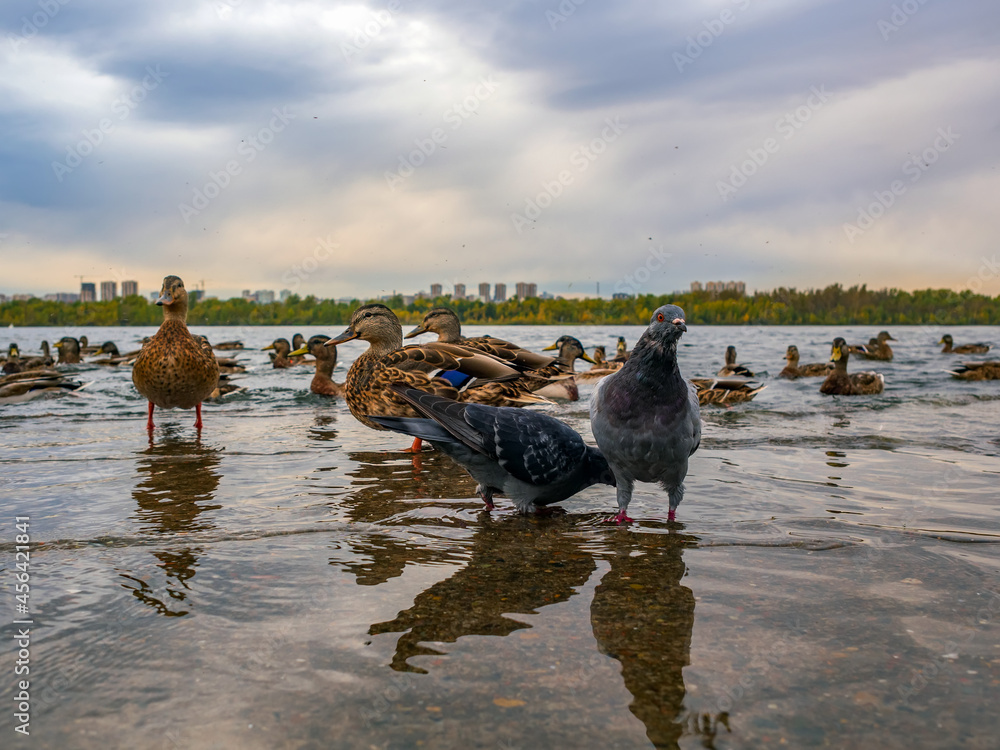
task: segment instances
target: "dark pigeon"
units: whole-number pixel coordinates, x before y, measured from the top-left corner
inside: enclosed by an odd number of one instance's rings
[[[467,402],[458,402],[399,384],[390,387],[426,418],[370,416],[372,420],[386,428],[425,440],[463,465],[478,483],[477,491],[489,507],[493,507],[493,493],[501,494],[513,500],[521,514],[535,511],[540,507],[561,501],[596,483],[614,484],[614,475],[598,449],[586,445],[580,435],[564,423],[545,414],[512,407],[495,407]]]
[[[627,512],[635,481],[658,482],[669,495],[669,518],[673,520],[675,511],[682,499],[689,458],[699,446],[701,437],[700,409],[695,389],[681,376],[677,363],[677,342],[686,329],[684,310],[674,305],[665,305],[653,313],[650,323],[621,369],[603,379],[592,395],[590,409],[593,432],[598,445],[615,474],[619,512],[614,518],[618,523],[630,521]]]

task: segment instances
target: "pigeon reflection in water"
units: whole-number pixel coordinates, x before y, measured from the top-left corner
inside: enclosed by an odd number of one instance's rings
[[[136,463],[139,481],[132,493],[138,507],[133,517],[143,533],[174,539],[179,534],[213,529],[214,525],[203,513],[220,509],[222,505],[212,504],[220,479],[218,468],[221,458],[218,450],[204,445],[198,440],[176,440],[169,437],[140,452]],[[156,567],[164,572],[165,580],[160,587],[150,581],[159,577],[137,572],[120,574],[127,582],[122,584],[138,599],[165,616],[183,616],[189,612],[182,608],[189,590],[188,582],[196,573],[200,547],[170,547],[152,552],[157,561]]]

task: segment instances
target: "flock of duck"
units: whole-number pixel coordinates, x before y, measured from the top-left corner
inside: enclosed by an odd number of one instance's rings
[[[338,336],[279,338],[268,346],[274,368],[315,365],[311,392],[344,398],[353,416],[369,428],[399,432],[414,438],[408,452],[418,452],[425,440],[463,465],[478,483],[477,492],[491,509],[495,493],[509,497],[521,512],[534,512],[600,482],[617,487],[618,523],[626,522],[634,481],[656,482],[668,493],[671,519],[682,498],[688,460],[700,444],[702,405],[727,405],[750,400],[765,387],[752,380],[754,373],[737,362],[736,347],[727,347],[724,366],[714,378],[683,379],[677,366],[677,344],[686,329],[684,310],[672,304],[657,309],[632,352],[621,337],[613,359],[599,346],[590,357],[576,337],[563,336],[545,350],[559,353],[551,357],[490,336],[464,337],[455,311],[443,307],[429,310],[420,324],[406,335],[391,308],[371,302],[356,309],[346,330]],[[86,354],[99,355],[92,363],[111,365],[132,364],[132,382],[148,403],[147,429],[154,429],[154,407],[196,409],[195,428],[202,429],[201,403],[241,389],[230,377],[244,370],[237,360],[214,351],[243,349],[240,341],[211,344],[205,337],[191,335],[186,326],[188,295],[179,276],[166,276],[157,304],[164,308],[164,320],[156,334],[143,341],[142,348],[122,355],[112,341],[93,348],[85,338],[65,337],[55,344],[59,363],[78,363]],[[885,388],[882,373],[847,371],[850,356],[885,362],[892,359],[891,335],[885,330],[867,344],[851,346],[842,338],[835,338],[828,362],[800,364],[797,346],[788,346],[782,378],[825,377],[819,392],[838,395],[878,394]],[[0,380],[0,403],[28,399],[47,392],[78,390],[86,386],[54,368],[46,341],[40,357],[22,358],[15,343],[9,348]],[[520,408],[557,399],[578,400],[577,381],[598,380],[590,402],[591,424],[597,447],[588,446],[572,428],[545,413]],[[370,345],[352,364],[342,385],[333,381],[338,345],[359,338]],[[1000,361],[967,362],[949,371],[954,377],[971,380],[1000,379]],[[954,345],[951,335],[945,335],[943,354],[988,353],[988,344]],[[404,346],[404,340],[426,333],[437,334],[436,341]],[[591,364],[590,370],[575,372],[577,358]]]

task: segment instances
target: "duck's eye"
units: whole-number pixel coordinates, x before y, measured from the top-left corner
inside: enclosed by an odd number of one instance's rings
[[[658,322],[662,322],[666,319],[662,313],[658,313],[657,316],[657,320]]]

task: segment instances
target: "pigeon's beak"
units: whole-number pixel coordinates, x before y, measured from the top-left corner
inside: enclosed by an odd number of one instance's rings
[[[681,331],[685,332],[688,330],[686,326],[685,320],[681,318],[676,318],[671,322],[681,330]]]
[[[413,338],[428,331],[428,330],[424,324],[420,324],[411,331],[404,336],[404,339],[408,339]]]
[[[358,334],[349,326],[345,331],[338,336],[329,340],[323,344],[327,347],[332,346],[358,338]]]

